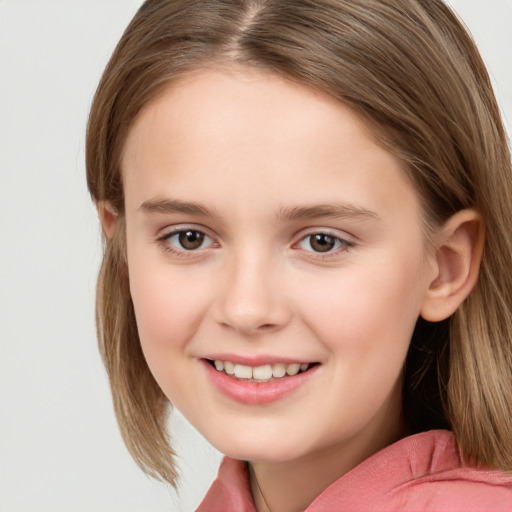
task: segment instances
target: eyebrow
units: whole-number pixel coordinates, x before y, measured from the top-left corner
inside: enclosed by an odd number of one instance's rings
[[[181,213],[196,216],[213,217],[215,218],[219,216],[215,211],[201,204],[194,202],[187,202],[174,199],[155,199],[144,201],[138,209],[150,213],[160,213],[164,214],[175,213]]]
[[[323,204],[306,206],[284,207],[279,210],[278,217],[280,221],[289,221],[313,219],[317,218],[326,217],[342,219],[345,218],[350,218],[358,220],[375,219],[379,219],[378,214],[365,208],[346,203],[325,203]],[[138,209],[150,213],[160,213],[164,214],[181,213],[189,215],[216,218],[220,217],[215,210],[209,208],[199,203],[193,202],[183,201],[175,199],[151,199],[143,202]]]
[[[304,220],[325,217],[337,218],[338,219],[350,218],[358,220],[373,219],[379,219],[378,213],[359,206],[343,203],[326,203],[326,204],[286,208],[282,208],[279,213],[279,218],[284,221],[289,220]]]

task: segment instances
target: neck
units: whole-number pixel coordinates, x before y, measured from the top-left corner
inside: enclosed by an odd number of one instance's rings
[[[252,491],[257,512],[296,512],[303,511],[318,495],[347,471],[340,470],[341,466],[339,461],[326,461],[319,452],[314,458],[310,457],[308,461],[296,460],[292,462],[272,464],[258,463],[250,463],[249,470]]]
[[[249,472],[252,491],[257,512],[299,512],[305,510],[325,489],[363,461],[380,450],[402,437],[401,433],[400,422],[395,421],[386,425],[380,424],[380,430],[370,429],[366,432],[360,432],[352,438],[337,444],[329,446],[289,461],[279,462],[249,462]]]

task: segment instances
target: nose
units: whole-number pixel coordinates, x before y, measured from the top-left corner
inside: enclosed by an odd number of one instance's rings
[[[285,294],[283,288],[282,269],[267,258],[253,254],[238,257],[228,264],[224,274],[224,282],[222,286],[222,293],[219,298],[217,312],[217,319],[220,324],[244,335],[251,335],[279,330],[287,324],[291,317],[291,309],[285,298]]]

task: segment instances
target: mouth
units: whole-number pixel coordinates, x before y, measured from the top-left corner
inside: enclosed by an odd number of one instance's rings
[[[214,360],[206,359],[206,362],[212,366],[217,372],[222,373],[236,380],[254,383],[266,383],[288,378],[304,373],[320,363],[315,362],[311,363],[294,363],[288,364],[282,363],[266,364],[254,367],[250,366],[217,359]]]
[[[228,398],[244,405],[259,406],[277,402],[297,392],[315,380],[315,376],[321,375],[320,370],[321,364],[317,362],[307,363],[302,361],[284,360],[280,361],[273,358],[255,358],[255,366],[251,366],[246,358],[238,356],[235,362],[229,358],[224,359],[220,354],[216,356],[212,355],[208,358],[203,358],[201,362],[208,378],[215,388]]]

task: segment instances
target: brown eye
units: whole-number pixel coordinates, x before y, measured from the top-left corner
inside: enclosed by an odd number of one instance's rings
[[[186,250],[194,250],[199,248],[203,244],[205,237],[204,233],[194,230],[186,230],[178,233],[178,241],[181,247]]]
[[[196,251],[198,253],[194,256],[200,256],[205,254],[209,254],[208,250],[218,247],[216,242],[209,236],[202,231],[197,229],[187,228],[182,229],[177,229],[158,238],[158,242],[164,251],[177,256],[187,257],[186,256],[192,257],[192,252]]]
[[[341,250],[341,251],[346,250],[354,245],[351,241],[323,232],[316,232],[308,235],[301,239],[298,245],[299,248],[305,251],[313,253],[332,253],[334,254]]]
[[[327,234],[321,233],[316,234],[309,236],[309,243],[312,249],[316,252],[327,252],[333,249],[336,245],[336,238]]]

